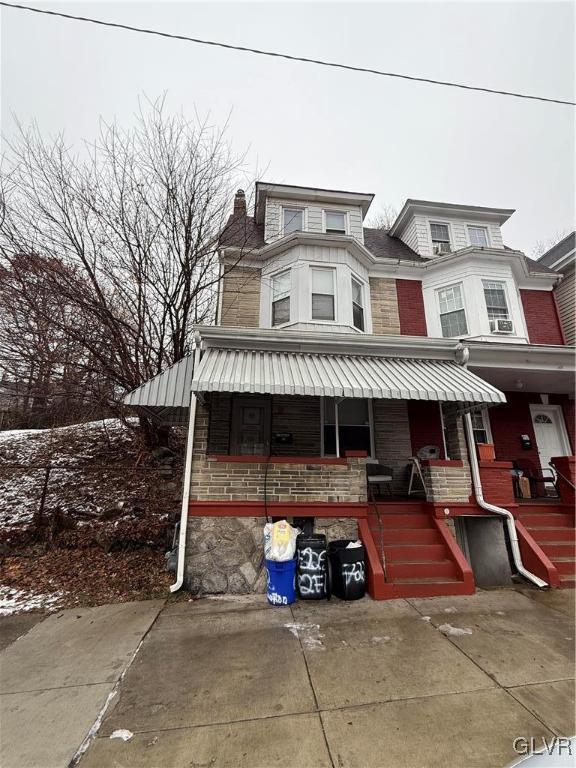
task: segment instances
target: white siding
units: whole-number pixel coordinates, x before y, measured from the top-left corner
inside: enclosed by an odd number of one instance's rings
[[[348,234],[354,237],[363,244],[363,228],[362,211],[359,206],[346,206],[327,203],[310,202],[305,200],[291,200],[276,198],[267,198],[265,216],[265,239],[267,243],[282,237],[282,207],[288,207],[305,208],[304,224],[305,230],[309,232],[320,233],[324,232],[324,222],[323,211],[341,211],[348,214]]]
[[[575,319],[576,291],[574,265],[571,266],[562,270],[565,276],[555,291],[560,319],[565,338],[567,344],[576,344],[576,326]]]
[[[471,246],[468,234],[468,226],[475,226],[487,228],[488,233],[489,247],[499,249],[504,247],[501,232],[500,225],[472,219],[466,219],[444,216],[435,217],[419,215],[412,216],[400,237],[406,244],[422,256],[428,258],[434,258],[429,223],[435,222],[448,224],[450,232],[452,250],[459,250]]]

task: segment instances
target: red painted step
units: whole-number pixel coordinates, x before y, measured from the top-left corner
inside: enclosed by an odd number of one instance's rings
[[[576,575],[576,561],[572,558],[557,558],[552,561],[554,565],[557,569],[559,573],[567,575],[572,576]]]
[[[568,513],[551,512],[549,513],[532,513],[528,514],[524,513],[520,513],[520,519],[527,529],[531,529],[537,527],[574,527],[574,516]]]
[[[435,544],[415,544],[411,542],[399,545],[389,545],[385,536],[384,551],[386,562],[401,562],[430,561],[446,559],[446,549],[445,545],[441,543]]]
[[[391,545],[407,543],[416,545],[433,544],[441,543],[441,537],[437,530],[432,528],[406,528],[396,529],[386,527],[384,530],[384,538],[386,545]]]
[[[529,528],[526,526],[534,538],[539,542],[553,541],[554,542],[574,542],[576,537],[576,532],[574,528],[565,527],[537,528]]]
[[[442,580],[446,578],[456,578],[458,574],[455,564],[452,560],[444,560],[440,561],[420,562],[386,562],[386,573],[389,580],[394,581],[405,578],[416,579],[426,578],[429,579]]]
[[[538,543],[549,558],[553,559],[556,557],[570,557],[574,558],[576,555],[576,550],[574,542],[550,541],[542,541]]]
[[[379,515],[385,529],[390,528],[431,528],[432,526],[429,515],[421,513],[410,513],[406,514],[398,513],[387,513]]]

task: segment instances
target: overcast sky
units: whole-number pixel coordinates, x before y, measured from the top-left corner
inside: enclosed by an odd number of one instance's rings
[[[24,122],[35,119],[45,136],[64,130],[72,143],[96,135],[99,115],[130,125],[140,94],[154,98],[167,91],[170,108],[211,115],[215,123],[223,123],[231,110],[230,134],[238,151],[249,147],[250,168],[267,168],[264,180],[375,193],[374,211],[386,204],[399,208],[406,197],[513,208],[518,211],[504,227],[505,242],[531,255],[536,243],[574,229],[574,108],[477,93],[322,68],[168,40],[2,8],[2,134],[9,136],[15,131],[11,112]],[[29,4],[160,30],[392,71],[574,100],[574,3],[568,2],[381,2],[256,3],[134,2],[61,2]]]

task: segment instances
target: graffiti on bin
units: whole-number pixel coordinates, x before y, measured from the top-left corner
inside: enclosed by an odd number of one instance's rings
[[[317,595],[322,597],[325,587],[326,557],[326,550],[317,551],[309,547],[298,550],[298,588],[301,595],[311,597]]]
[[[343,564],[342,568],[345,584],[347,587],[351,582],[360,583],[364,583],[365,579],[365,570],[363,561],[358,561],[360,562]]]
[[[277,605],[287,605],[288,601],[287,596],[278,594],[279,593],[274,592],[268,594],[268,598],[271,603]]]

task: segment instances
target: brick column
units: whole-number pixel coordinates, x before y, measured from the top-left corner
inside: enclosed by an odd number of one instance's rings
[[[562,503],[571,505],[574,508],[576,497],[575,491],[573,486],[576,485],[576,456],[563,456],[550,459],[558,471],[558,488]]]
[[[479,467],[484,499],[488,502],[506,508],[510,506],[516,506],[511,473],[513,466],[512,462],[504,461],[479,461]]]
[[[471,486],[468,468],[462,460],[423,460],[421,464],[427,500],[433,502],[468,502],[471,494]]]

